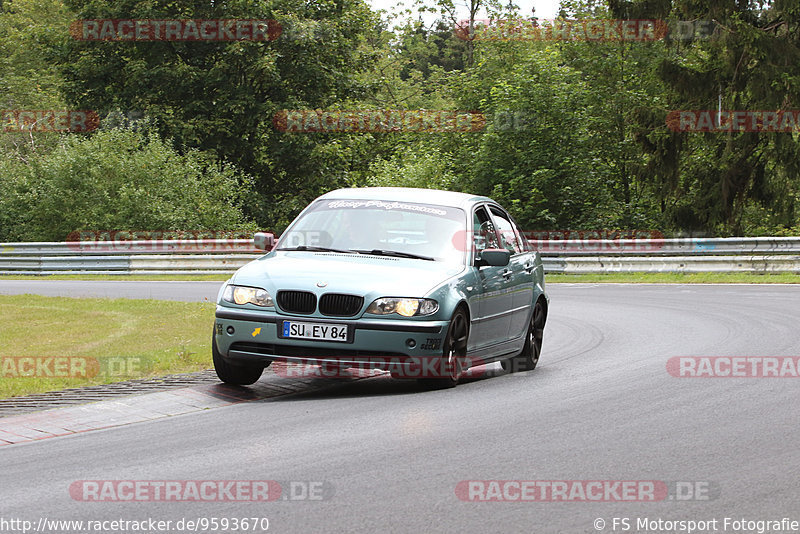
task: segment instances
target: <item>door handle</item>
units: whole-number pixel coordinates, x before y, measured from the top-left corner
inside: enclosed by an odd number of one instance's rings
[[[501,272],[501,273],[504,279],[507,279],[511,277],[512,273],[512,271],[508,269],[506,269]]]

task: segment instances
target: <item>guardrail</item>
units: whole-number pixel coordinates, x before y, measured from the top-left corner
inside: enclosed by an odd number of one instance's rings
[[[735,237],[731,238],[703,238],[592,240],[532,241],[532,245],[541,252],[546,272],[572,274],[589,274],[615,272],[664,272],[687,273],[701,272],[800,273],[800,237],[763,237],[749,238]]]
[[[717,238],[530,241],[541,254],[547,273],[667,272],[752,272],[757,273],[790,272],[800,273],[800,237],[765,237],[761,238]],[[28,243],[0,243],[0,275],[19,274],[47,275],[52,274],[228,274],[263,254],[249,239],[221,239],[217,240],[107,241]]]
[[[66,242],[10,243],[0,244],[0,275],[17,274],[121,274],[224,274],[231,273],[253,259],[260,257],[264,252],[256,249],[250,239],[211,239],[205,240],[102,241]]]

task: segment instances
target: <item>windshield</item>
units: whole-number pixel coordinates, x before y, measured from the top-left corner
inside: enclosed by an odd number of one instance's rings
[[[277,250],[314,250],[331,249],[335,251],[367,254],[400,255],[422,259],[463,263],[464,249],[463,243],[459,243],[457,237],[465,235],[465,216],[463,210],[451,207],[414,203],[366,200],[328,200],[317,201],[297,219],[281,237],[277,246]]]

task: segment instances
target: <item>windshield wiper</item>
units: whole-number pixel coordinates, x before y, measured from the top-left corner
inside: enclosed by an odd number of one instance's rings
[[[303,251],[326,252],[332,252],[350,254],[355,252],[351,250],[347,250],[337,249],[325,247],[306,245],[298,245],[300,246],[283,248],[277,249],[283,251]]]
[[[352,251],[362,254],[366,254],[384,256],[400,257],[402,258],[417,259],[429,261],[434,261],[433,257],[426,256],[410,253],[398,251],[380,249],[364,250],[354,250]]]

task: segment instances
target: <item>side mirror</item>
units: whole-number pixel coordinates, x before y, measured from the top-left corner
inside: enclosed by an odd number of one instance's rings
[[[254,236],[253,242],[255,248],[262,250],[268,251],[273,248],[275,239],[272,233],[261,232],[257,232]]]
[[[510,261],[511,252],[506,249],[484,249],[476,262],[477,267],[484,266],[494,266],[498,267],[507,266]]]

